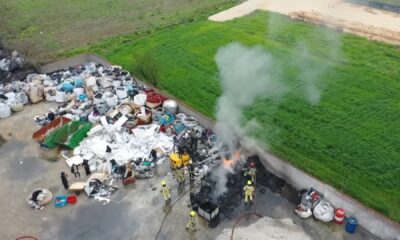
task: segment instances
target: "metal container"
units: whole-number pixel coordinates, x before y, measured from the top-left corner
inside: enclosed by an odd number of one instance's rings
[[[345,229],[346,231],[347,232],[352,234],[355,233],[357,226],[358,222],[357,221],[354,217],[349,217],[348,219],[347,217]]]
[[[174,115],[177,113],[178,109],[178,105],[176,101],[171,99],[167,99],[163,104],[164,112],[166,112],[170,113]]]
[[[199,205],[198,212],[199,216],[203,217],[204,218],[208,221],[210,222],[211,221],[218,216],[219,212],[219,206],[215,203],[209,200],[205,200]]]

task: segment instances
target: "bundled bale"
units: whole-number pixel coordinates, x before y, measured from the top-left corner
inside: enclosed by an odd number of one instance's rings
[[[41,101],[42,99],[43,101],[44,91],[43,85],[39,84],[34,84],[36,85],[30,85],[29,89],[29,93],[28,96],[31,103],[36,103]]]
[[[6,118],[10,116],[11,116],[11,108],[7,105],[3,103],[0,103],[0,118]]]
[[[56,87],[45,87],[44,90],[45,97],[46,101],[56,101],[57,89]]]

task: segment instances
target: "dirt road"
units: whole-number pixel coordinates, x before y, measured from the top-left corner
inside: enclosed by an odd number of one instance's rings
[[[284,0],[249,0],[239,5],[209,17],[209,20],[214,21],[221,22],[230,20],[244,16],[256,10],[271,11],[290,16],[293,18],[318,24],[324,24],[330,27],[337,28],[344,31],[367,37],[374,40],[384,41],[391,43],[400,44],[400,14],[388,12],[348,3],[341,0],[304,0],[300,1]]]

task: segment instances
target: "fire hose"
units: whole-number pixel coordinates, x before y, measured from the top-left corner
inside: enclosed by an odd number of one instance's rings
[[[239,217],[235,222],[233,227],[232,228],[230,240],[233,240],[234,232],[237,225],[244,217],[246,217],[254,215],[258,217],[258,218],[262,218],[264,216],[258,213],[257,214],[256,205],[256,191],[254,191],[253,208],[254,211],[253,212],[245,213],[241,214]],[[256,186],[256,180],[254,183],[254,186]]]
[[[190,190],[190,187],[189,189],[185,191],[171,204],[167,210],[166,214],[165,214],[159,229],[155,238],[155,240],[157,240],[159,236],[159,234],[160,234],[165,221],[173,206],[183,198]],[[189,184],[185,184],[184,187],[188,186],[190,183]]]

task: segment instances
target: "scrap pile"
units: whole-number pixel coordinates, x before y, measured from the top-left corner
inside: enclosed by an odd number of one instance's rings
[[[41,210],[45,207],[43,206],[47,204],[52,201],[53,196],[51,192],[47,189],[36,189],[28,196],[27,201],[30,207],[35,209],[39,209]]]
[[[244,183],[245,183],[253,178],[247,174],[249,168],[246,166],[250,166],[259,160],[257,156],[244,157],[244,153],[238,154],[238,152],[233,156],[228,156],[230,155],[223,146],[219,146],[220,151],[210,158],[214,160],[207,166],[211,168],[201,179],[201,183],[198,190],[191,193],[190,198],[192,207],[199,212],[199,215],[206,219],[209,223],[210,226],[216,226],[222,218],[231,219],[235,214],[235,210],[241,205],[244,194],[243,189]],[[235,164],[231,165],[227,163],[231,157],[240,160]],[[226,175],[226,181],[221,182],[220,174]],[[223,161],[219,160],[217,156],[221,156]]]
[[[302,196],[301,203],[296,207],[295,212],[299,217],[303,218],[307,218],[313,215],[317,219],[324,222],[331,222],[334,218],[334,209],[329,202],[323,199],[323,195],[311,187],[309,190],[304,192]]]
[[[17,112],[23,110],[23,105],[28,103],[28,98],[25,92],[26,92],[27,85],[23,82],[19,80],[25,79],[28,74],[34,72],[33,68],[15,51],[12,52],[4,49],[0,46],[0,118],[5,118],[11,116],[12,112]]]
[[[3,84],[18,80],[26,79],[27,74],[35,72],[34,70],[17,51],[10,51],[3,48],[0,44],[0,83]]]
[[[117,190],[112,184],[114,180],[131,178],[146,178],[153,177],[157,164],[161,164],[166,159],[170,159],[171,169],[183,168],[187,169],[189,161],[193,167],[192,173],[198,177],[206,175],[211,166],[219,156],[216,146],[216,137],[212,132],[201,127],[195,118],[186,115],[177,111],[178,106],[176,101],[167,98],[151,89],[137,83],[131,74],[117,66],[106,67],[92,63],[82,65],[49,74],[32,74],[28,76],[25,82],[20,82],[30,101],[34,103],[43,99],[60,103],[59,107],[34,118],[35,122],[43,127],[32,136],[43,147],[51,149],[59,147],[73,151],[61,153],[69,167],[76,165],[86,164],[91,172],[98,177],[91,177],[87,182],[76,182],[69,186],[69,190],[76,191],[85,191],[89,196],[101,200],[108,200],[110,194]]]
[[[153,124],[138,126],[130,131],[126,128],[123,127],[119,129],[113,125],[112,126],[107,123],[104,116],[103,121],[104,125],[98,125],[91,130],[88,134],[88,136],[78,147],[74,149],[74,155],[78,157],[74,163],[78,164],[82,163],[84,159],[89,161],[90,168],[94,171],[103,171],[104,167],[111,174],[111,165],[108,165],[111,160],[115,161],[117,165],[133,164],[138,171],[139,172],[145,168],[146,162],[149,158],[150,153],[152,149],[157,149],[158,157],[159,158],[165,157],[167,153],[171,152],[173,148],[173,139],[165,134],[159,131],[160,127],[158,124]],[[149,163],[148,165],[153,165]]]

